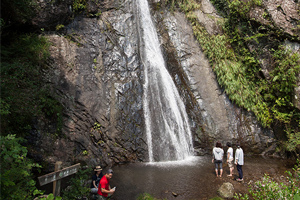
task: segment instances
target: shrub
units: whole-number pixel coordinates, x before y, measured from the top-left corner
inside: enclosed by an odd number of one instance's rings
[[[62,192],[62,198],[65,200],[71,200],[82,199],[82,197],[85,197],[89,195],[90,191],[90,185],[86,185],[86,180],[90,179],[89,175],[92,170],[89,168],[86,169],[81,169],[72,177],[68,183],[69,186],[65,189]]]
[[[272,199],[283,199],[300,200],[300,164],[298,160],[298,163],[293,170],[295,174],[294,175],[289,171],[285,172],[289,175],[287,177],[286,184],[282,182],[280,183],[277,182],[272,180],[268,175],[265,175],[262,181],[257,181],[254,186],[251,186],[249,190],[249,195],[247,194],[244,195],[240,194],[236,194],[234,198],[243,200],[250,199],[255,199],[259,200]]]
[[[1,172],[0,176],[1,182],[1,198],[4,199],[22,200],[27,199],[33,199],[34,195],[42,193],[35,187],[35,181],[33,180],[32,171],[33,168],[40,168],[40,165],[31,161],[31,160],[27,158],[27,148],[23,146],[19,143],[25,140],[20,138],[16,138],[15,135],[8,135],[4,137],[0,135],[1,143],[1,150],[0,154],[1,158]]]
[[[61,131],[59,129],[62,125],[62,105],[49,94],[49,88],[45,87],[43,79],[42,71],[48,68],[46,62],[47,62],[49,55],[48,49],[50,45],[46,38],[33,34],[24,34],[22,35],[14,35],[13,39],[1,44],[1,66],[0,70],[1,76],[1,81],[0,85],[1,93],[1,97],[0,101],[1,105],[1,132],[4,133],[16,134],[19,136],[23,135],[31,126],[37,115],[41,119],[46,118],[57,123],[57,131]]]

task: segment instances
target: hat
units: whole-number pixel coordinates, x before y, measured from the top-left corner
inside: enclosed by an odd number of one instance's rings
[[[101,171],[103,169],[99,166],[96,166],[94,170],[95,171]]]
[[[113,174],[113,170],[112,169],[108,169],[107,172],[107,174]]]

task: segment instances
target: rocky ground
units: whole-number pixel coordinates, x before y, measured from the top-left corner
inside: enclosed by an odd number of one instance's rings
[[[222,184],[226,183],[230,183],[233,185],[233,189],[234,193],[239,193],[244,194],[248,193],[249,187],[254,185],[256,181],[262,180],[265,174],[268,174],[272,180],[276,180],[278,182],[286,182],[287,175],[286,170],[291,171],[294,166],[295,162],[291,160],[275,159],[275,160],[268,158],[263,160],[255,158],[246,158],[245,166],[243,166],[244,180],[243,182],[236,181],[238,174],[236,168],[234,170],[234,177],[228,177],[229,171],[228,166],[225,165],[224,169],[224,173],[225,172],[221,178],[217,178],[213,172],[209,173],[209,175],[211,178],[209,182],[212,184],[208,184],[214,189],[211,189],[216,196],[220,196],[218,190]],[[210,195],[206,198],[200,198],[203,199],[207,199],[212,198],[213,195]]]

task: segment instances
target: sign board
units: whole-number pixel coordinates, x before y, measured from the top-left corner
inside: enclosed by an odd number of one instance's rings
[[[69,167],[56,171],[42,176],[38,177],[39,182],[41,186],[52,182],[56,181],[73,174],[77,173],[80,167],[80,163],[73,165]]]

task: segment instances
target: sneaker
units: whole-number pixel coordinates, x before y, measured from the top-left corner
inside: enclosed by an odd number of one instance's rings
[[[235,180],[238,180],[236,181],[242,182],[244,180],[239,178]]]

